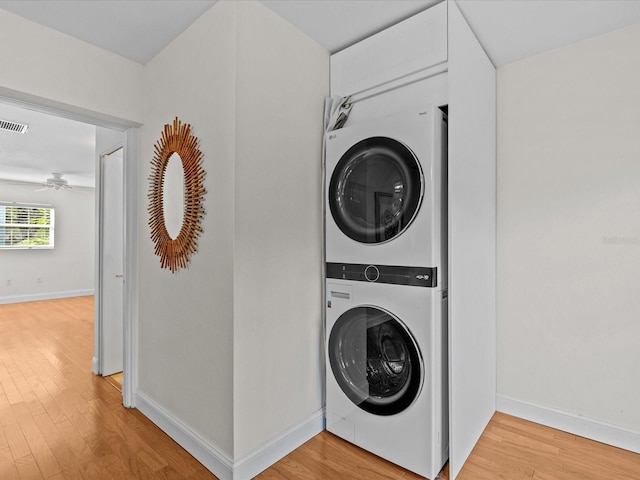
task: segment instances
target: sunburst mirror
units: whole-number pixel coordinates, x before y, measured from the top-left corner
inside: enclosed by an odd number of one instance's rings
[[[204,215],[203,198],[206,192],[203,184],[205,173],[202,167],[202,153],[199,149],[199,139],[191,134],[191,124],[183,124],[176,116],[172,125],[166,124],[160,138],[154,146],[154,156],[151,163],[149,206],[151,238],[155,245],[155,254],[160,257],[161,268],[169,268],[172,273],[176,273],[179,268],[186,268],[191,255],[197,251],[197,239],[202,231],[201,220]],[[182,168],[171,168],[172,176],[181,171],[184,181],[173,182],[183,186],[177,194],[175,188],[168,192],[166,179],[169,164],[174,164],[180,161]],[[182,200],[182,205],[177,205],[178,214],[167,206]],[[173,234],[168,230],[168,225]]]

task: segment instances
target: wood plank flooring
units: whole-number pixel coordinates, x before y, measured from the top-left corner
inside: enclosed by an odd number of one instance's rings
[[[93,296],[67,299],[0,305],[0,480],[69,480],[175,479],[204,480],[217,478],[135,409],[125,409],[121,404],[121,392],[104,378],[93,375],[90,368],[93,351]]]
[[[621,449],[504,414],[496,412],[463,468],[458,478],[462,480],[494,480],[499,479],[520,480],[640,480],[640,455]]]
[[[207,480],[217,478],[136,410],[123,408],[117,382],[93,375],[90,370],[93,351],[93,296],[0,306],[0,480],[135,479]],[[496,412],[458,478],[462,480],[601,480],[640,480],[640,455],[605,445]],[[366,452],[326,432],[322,432],[257,476],[257,480],[418,480],[422,478]],[[440,478],[449,479],[446,467]]]
[[[328,432],[324,431],[310,440],[269,468],[254,478],[258,480],[392,480],[396,479],[407,480],[425,480],[424,478],[388,462],[357,447]],[[446,465],[437,480],[448,480],[448,469]]]

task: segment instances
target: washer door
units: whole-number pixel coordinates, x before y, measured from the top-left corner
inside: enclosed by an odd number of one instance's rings
[[[419,210],[423,195],[423,177],[419,162],[411,150],[400,142],[386,137],[372,137],[356,143],[341,157],[332,175],[329,187],[328,198],[331,213],[337,225],[343,233],[352,239],[362,243],[372,244],[386,242],[401,234],[410,224]]]
[[[352,402],[367,412],[378,415],[393,415],[401,412],[410,406],[417,397],[421,389],[423,378],[423,363],[417,344],[406,326],[397,318],[380,308],[369,306],[362,306],[351,309],[340,316],[331,331],[329,339],[328,350],[329,361],[334,377],[342,390]]]

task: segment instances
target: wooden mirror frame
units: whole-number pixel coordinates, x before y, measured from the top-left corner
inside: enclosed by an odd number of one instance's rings
[[[203,183],[205,172],[202,167],[202,152],[198,149],[199,139],[191,134],[191,124],[184,124],[176,117],[172,125],[166,124],[160,138],[154,146],[154,156],[151,163],[149,206],[151,238],[155,245],[155,254],[160,257],[161,268],[169,268],[173,274],[180,268],[186,268],[189,261],[189,256],[197,251],[197,239],[202,230],[200,223],[204,215],[203,198],[206,192]],[[165,222],[163,200],[164,180],[168,161],[173,153],[177,153],[181,159],[184,172],[184,211],[182,227],[177,237],[173,240],[168,233]]]

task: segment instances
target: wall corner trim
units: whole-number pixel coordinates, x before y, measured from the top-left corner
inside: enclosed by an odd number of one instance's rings
[[[324,407],[297,424],[277,435],[255,449],[249,452],[234,463],[233,474],[233,480],[249,480],[316,435],[323,431],[325,427],[325,418]]]
[[[136,394],[135,407],[195,458],[221,480],[233,480],[233,461],[197,433],[143,393],[138,390]]]
[[[324,430],[325,425],[324,416],[324,409],[319,410],[297,424],[288,429],[251,451],[235,462],[166,410],[139,390],[136,394],[135,407],[221,480],[249,480],[316,435]]]
[[[498,411],[553,428],[565,431],[580,436],[637,453],[640,453],[640,432],[586,417],[576,414],[562,411],[498,394],[496,398],[496,406]]]

